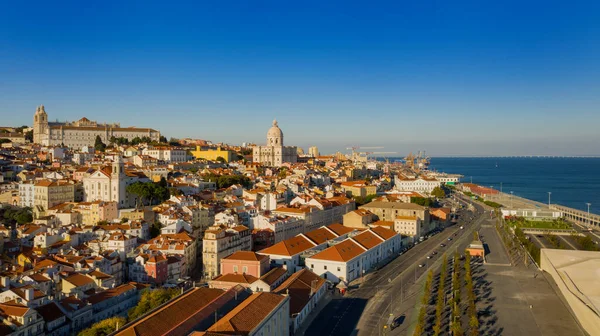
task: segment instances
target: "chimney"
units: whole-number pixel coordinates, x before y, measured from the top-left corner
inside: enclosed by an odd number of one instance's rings
[[[10,280],[9,277],[5,276],[3,276],[0,278],[0,282],[1,284],[4,288],[8,288],[10,284]]]
[[[31,302],[34,298],[34,288],[27,288],[25,291],[25,300],[29,302]]]

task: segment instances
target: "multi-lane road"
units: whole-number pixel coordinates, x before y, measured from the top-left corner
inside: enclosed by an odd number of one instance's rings
[[[486,216],[481,205],[475,205],[475,213],[463,210],[459,222],[413,247],[380,269],[365,276],[358,288],[353,288],[344,296],[336,296],[331,301],[318,315],[307,329],[304,335],[378,335],[387,321],[391,311],[397,317],[398,311],[410,301],[413,306],[418,298],[414,297],[419,287],[414,284],[419,284],[422,277],[430,267],[438,267],[441,261],[441,256],[445,253],[451,254],[455,251],[461,251],[472,239],[472,232]],[[404,325],[408,324],[409,315],[404,315]],[[464,229],[459,228],[464,225]]]

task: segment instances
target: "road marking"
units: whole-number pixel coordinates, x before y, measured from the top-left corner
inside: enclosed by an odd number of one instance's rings
[[[570,242],[567,239],[560,235],[556,235],[565,242],[571,247],[575,250],[580,250]]]
[[[542,247],[543,248],[547,248],[547,246],[534,234],[532,234],[531,237],[533,237]]]

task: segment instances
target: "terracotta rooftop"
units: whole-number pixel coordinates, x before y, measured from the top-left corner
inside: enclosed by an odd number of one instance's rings
[[[66,281],[72,284],[77,287],[83,286],[87,284],[94,283],[94,281],[91,277],[82,274],[76,273],[64,279]]]
[[[259,251],[260,254],[264,254],[286,256],[292,256],[303,252],[311,248],[312,248],[316,245],[303,236],[295,236],[295,237],[288,239],[271,246]]]
[[[389,202],[371,202],[362,206],[359,208],[364,209],[379,208],[384,209],[388,209],[411,210],[424,210],[425,207],[412,203]]]
[[[224,274],[217,277],[213,279],[213,281],[217,281],[233,283],[244,284],[251,284],[257,280],[259,279],[249,274],[231,273],[227,273],[229,274]]]
[[[252,331],[274,310],[287,298],[285,296],[269,293],[262,292],[253,294],[247,299],[236,307],[206,331],[209,332],[217,332],[232,335],[248,335]],[[286,324],[285,328],[289,328]]]
[[[287,274],[287,270],[282,267],[275,267],[268,272],[259,278],[265,283],[270,286],[276,282],[279,279]]]
[[[121,285],[112,289],[106,290],[93,295],[88,298],[88,302],[92,304],[96,304],[111,298],[116,297],[126,292],[131,291],[137,290],[137,287],[135,285],[128,283]]]
[[[316,229],[306,233],[304,235],[317,244],[322,244],[339,236],[327,229],[323,227],[320,228]]]
[[[51,303],[35,308],[35,309],[43,318],[46,323],[48,323],[56,320],[60,318],[65,316],[65,315],[55,302],[51,302]]]
[[[240,286],[236,286],[226,292],[220,289],[206,288],[195,288],[176,298],[157,310],[139,320],[133,322],[120,331],[117,335],[130,336],[184,335],[192,331],[197,325],[202,323],[206,320],[214,321],[214,312],[223,308],[227,301],[232,300],[237,293],[238,298],[243,297],[245,290]]]
[[[375,247],[380,244],[385,240],[369,230],[367,230],[351,238],[355,241],[367,249],[370,249]]]
[[[309,301],[312,294],[316,292],[325,284],[325,280],[306,268],[295,273],[272,292],[279,294],[288,294],[290,298],[290,316],[301,312]]]
[[[331,230],[339,236],[341,236],[349,233],[353,231],[354,231],[354,229],[346,227],[341,224],[337,223],[335,223],[328,226],[326,227]]]
[[[365,252],[365,248],[364,248],[351,239],[347,239],[341,242],[318,253],[309,259],[330,260],[328,261],[346,262],[356,257]]]
[[[264,255],[260,255],[254,252],[250,251],[238,251],[222,259],[230,260],[234,260],[255,261],[259,261],[263,260],[268,257]]]

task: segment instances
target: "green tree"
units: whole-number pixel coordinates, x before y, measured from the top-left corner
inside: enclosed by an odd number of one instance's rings
[[[28,131],[24,133],[24,136],[26,141],[33,142],[33,130],[29,131]]]
[[[472,336],[476,336],[479,335],[479,322],[477,316],[473,315],[472,314],[469,320],[470,333],[468,333]]]
[[[439,186],[437,186],[432,190],[431,195],[439,199],[441,199],[445,197],[446,195],[445,191]]]
[[[106,148],[106,146],[102,141],[101,137],[98,134],[95,139],[95,142],[94,147],[96,151],[104,152]]]
[[[166,137],[161,135],[159,139],[159,142],[162,143],[168,143],[168,141]]]
[[[177,296],[180,294],[180,290],[176,289],[156,289],[154,290],[148,290],[143,292],[141,296],[140,300],[136,307],[130,309],[128,313],[129,320],[131,321],[143,315],[149,311],[159,306]]]
[[[225,158],[224,158],[220,156],[216,158],[216,161],[222,163],[226,163],[226,162]]]
[[[94,324],[89,328],[82,331],[77,336],[103,336],[108,335],[116,331],[118,326],[120,328],[126,324],[126,319],[122,317],[117,316],[103,320]]]
[[[142,143],[142,139],[140,137],[136,137],[131,140],[131,144],[135,146],[136,145],[140,145],[138,144]]]
[[[12,141],[8,139],[4,138],[1,138],[0,140],[0,144],[9,143],[13,142]]]

